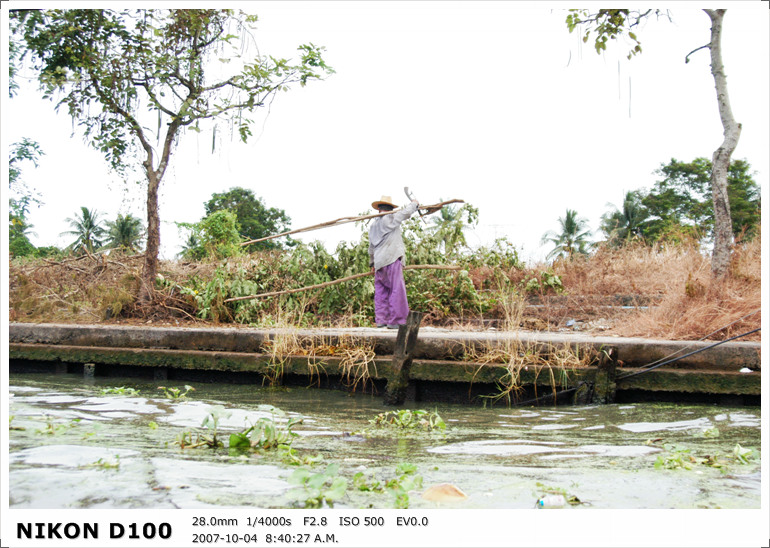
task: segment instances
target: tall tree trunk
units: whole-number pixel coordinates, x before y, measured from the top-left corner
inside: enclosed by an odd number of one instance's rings
[[[148,303],[152,301],[155,281],[158,269],[158,260],[160,244],[160,222],[158,206],[158,198],[160,178],[154,170],[148,168],[148,188],[146,205],[147,211],[147,236],[144,265],[141,280],[141,286],[139,296],[139,303]]]
[[[704,9],[712,21],[710,49],[711,57],[711,70],[715,83],[719,112],[723,128],[723,142],[713,155],[711,180],[714,211],[714,233],[715,237],[712,258],[712,278],[721,280],[727,272],[730,262],[733,241],[732,222],[727,187],[727,176],[732,153],[737,146],[742,126],[735,121],[731,110],[721,51],[721,38],[723,18],[726,10],[722,9],[716,10]]]
[[[138,133],[148,157],[143,162],[147,176],[148,186],[146,206],[147,210],[147,242],[139,298],[140,303],[145,304],[153,301],[154,291],[154,286],[157,275],[159,260],[160,238],[160,224],[158,194],[160,184],[169,163],[174,141],[181,125],[180,118],[174,118],[168,125],[168,129],[164,141],[164,145],[157,170],[153,168],[154,152],[140,129]]]

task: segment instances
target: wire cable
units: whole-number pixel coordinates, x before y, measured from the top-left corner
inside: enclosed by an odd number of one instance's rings
[[[761,327],[752,330],[712,344],[676,358],[662,362],[642,370],[631,373],[615,379],[616,382],[644,373],[648,372],[664,365],[666,365],[693,355],[713,348],[720,345],[752,334],[761,330]]]
[[[672,357],[685,351],[696,343],[701,342],[711,336],[730,327],[735,324],[744,320],[762,311],[760,308],[724,326],[717,329],[695,341],[675,351],[668,355],[658,359],[646,365],[645,367],[653,366]]]
[[[616,383],[624,379],[630,378],[653,370],[668,364],[675,362],[693,355],[716,347],[720,345],[752,334],[761,330],[761,328],[757,328],[752,330],[712,344],[681,356],[671,359],[666,359],[682,351],[681,350],[671,354],[666,358],[660,358],[665,361],[658,360],[649,364],[650,366],[645,369],[631,373],[615,379]],[[576,391],[581,387],[589,383],[582,381],[574,387],[521,402],[517,402],[512,405],[516,406],[520,406],[537,403],[550,397],[555,403],[560,395]],[[703,337],[703,339],[734,324],[756,313],[756,311]]]

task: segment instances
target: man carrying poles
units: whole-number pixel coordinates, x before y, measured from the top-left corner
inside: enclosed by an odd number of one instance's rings
[[[403,273],[403,264],[405,257],[405,250],[401,230],[401,223],[411,217],[418,209],[419,204],[413,197],[409,204],[398,210],[394,211],[396,207],[390,196],[383,196],[380,200],[372,203],[372,207],[381,213],[394,212],[390,214],[377,217],[369,229],[369,263],[375,275],[375,322],[378,327],[386,327],[390,329],[397,329],[399,325],[405,325],[409,310]]]

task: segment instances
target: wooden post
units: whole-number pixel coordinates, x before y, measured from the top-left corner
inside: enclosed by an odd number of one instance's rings
[[[405,324],[399,326],[392,363],[392,373],[388,379],[384,399],[385,405],[400,405],[404,403],[409,381],[409,375],[413,359],[413,351],[416,343],[423,312],[410,311]]]
[[[610,347],[602,350],[602,357],[597,369],[596,376],[592,398],[594,403],[613,403],[615,399],[616,387],[616,372],[618,356],[618,351],[617,347]]]

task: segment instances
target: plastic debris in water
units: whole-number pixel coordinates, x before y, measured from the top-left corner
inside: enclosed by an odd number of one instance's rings
[[[754,371],[748,368],[744,367],[739,370],[740,373],[750,373]]]
[[[421,495],[423,499],[431,501],[442,502],[462,500],[467,498],[467,495],[457,487],[448,483],[437,484],[426,489]]]
[[[536,502],[536,508],[563,508],[567,503],[565,497],[561,495],[548,495],[543,497]]]

